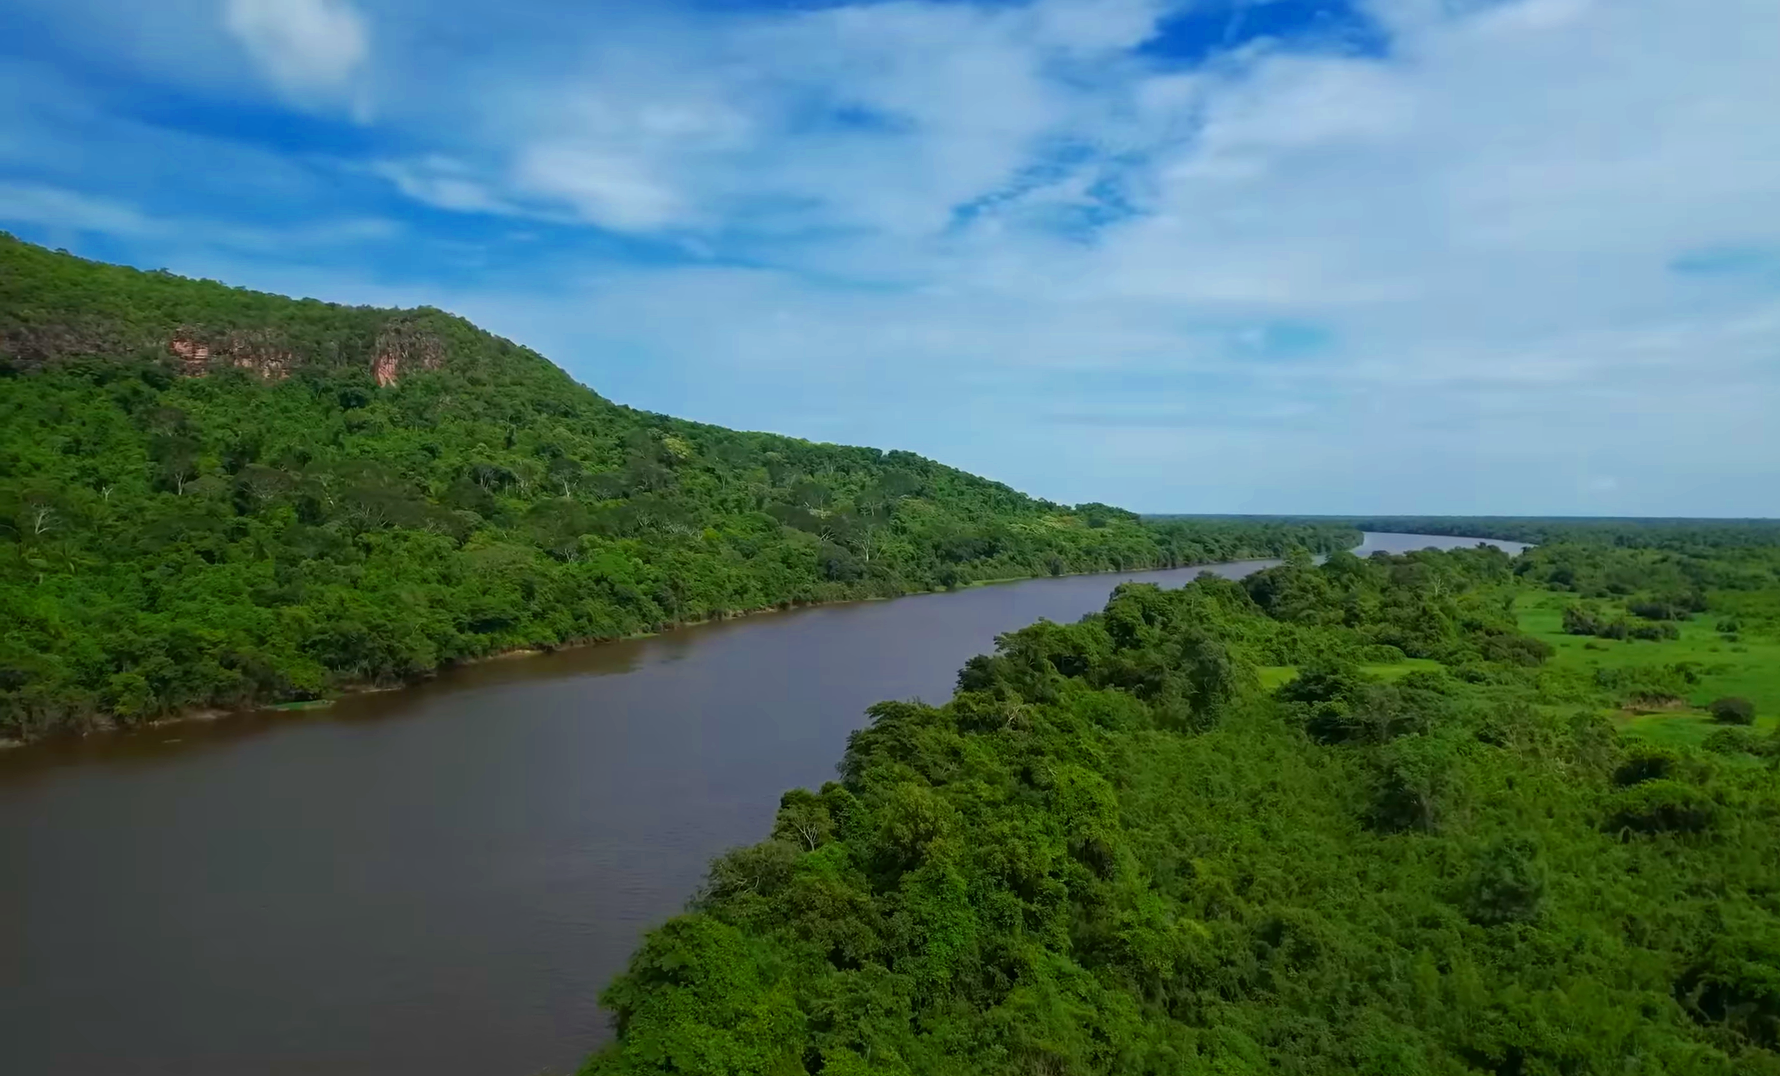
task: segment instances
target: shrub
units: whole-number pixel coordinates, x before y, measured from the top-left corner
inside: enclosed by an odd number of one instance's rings
[[[1292,702],[1320,703],[1351,700],[1363,691],[1364,681],[1358,669],[1346,663],[1318,662],[1308,666],[1296,677],[1279,688],[1278,695],[1282,700]]]
[[[1716,806],[1707,795],[1695,787],[1668,778],[1642,782],[1619,795],[1613,815],[1609,817],[1606,828],[1610,832],[1653,834],[1666,833],[1697,834],[1710,829],[1716,821]]]
[[[1572,606],[1564,608],[1562,618],[1564,633],[1575,635],[1593,636],[1599,634],[1602,624],[1599,619],[1578,607]]]
[[[1709,710],[1714,720],[1722,724],[1747,726],[1753,724],[1756,716],[1755,707],[1749,699],[1738,697],[1722,697],[1710,703]]]
[[[1758,746],[1754,736],[1748,729],[1740,727],[1727,727],[1716,730],[1708,736],[1702,744],[1703,749],[1712,753],[1728,755],[1757,752]]]
[[[1480,645],[1481,653],[1485,659],[1506,664],[1531,667],[1541,665],[1553,655],[1555,649],[1543,640],[1523,635],[1494,635],[1484,639]]]
[[[1646,704],[1661,705],[1682,699],[1699,680],[1698,669],[1689,663],[1676,663],[1668,666],[1632,666],[1596,669],[1594,678],[1597,686],[1609,692],[1622,704]]]
[[[1700,603],[1684,598],[1671,598],[1628,603],[1628,609],[1633,615],[1651,620],[1668,621],[1687,620],[1697,610],[1693,607]]]

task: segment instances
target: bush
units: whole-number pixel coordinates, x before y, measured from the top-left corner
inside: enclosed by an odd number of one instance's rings
[[[1677,621],[1689,619],[1693,612],[1701,611],[1698,607],[1704,603],[1688,597],[1681,597],[1628,603],[1628,609],[1633,615],[1651,620],[1666,621]]]
[[[1705,793],[1689,785],[1669,779],[1658,779],[1641,783],[1620,794],[1617,801],[1617,808],[1607,821],[1606,829],[1610,832],[1653,834],[1664,833],[1696,834],[1710,829],[1716,821],[1716,806]]]
[[[1732,755],[1744,753],[1758,753],[1758,745],[1753,734],[1748,729],[1739,727],[1727,727],[1716,730],[1708,736],[1702,744],[1704,750],[1717,754]]]
[[[1683,699],[1698,681],[1698,672],[1683,662],[1667,666],[1632,666],[1596,669],[1594,678],[1597,686],[1612,694],[1616,702],[1623,704],[1663,705]]]
[[[1749,699],[1738,697],[1723,697],[1713,701],[1709,706],[1709,710],[1714,720],[1722,724],[1747,726],[1754,724],[1756,713],[1754,705]]]
[[[1487,660],[1506,664],[1530,667],[1541,665],[1555,653],[1554,648],[1543,640],[1523,635],[1494,635],[1484,639],[1480,645],[1482,656]]]
[[[1365,682],[1358,669],[1350,664],[1326,662],[1318,662],[1309,665],[1296,677],[1279,688],[1278,695],[1282,700],[1292,702],[1318,703],[1351,700],[1361,694]]]
[[[1589,636],[1594,636],[1599,634],[1603,626],[1601,620],[1580,608],[1575,606],[1565,607],[1562,616],[1563,629],[1566,634]]]

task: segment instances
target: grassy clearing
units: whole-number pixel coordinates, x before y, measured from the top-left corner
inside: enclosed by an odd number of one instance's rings
[[[1780,640],[1745,633],[1736,641],[1727,640],[1715,630],[1717,616],[1706,612],[1678,625],[1681,638],[1659,642],[1606,640],[1565,634],[1562,629],[1562,611],[1577,600],[1572,595],[1531,590],[1518,596],[1515,609],[1523,630],[1551,644],[1556,652],[1550,664],[1555,668],[1575,670],[1592,678],[1596,670],[1695,663],[1702,679],[1686,697],[1687,709],[1613,710],[1612,715],[1630,731],[1655,741],[1676,744],[1697,744],[1718,727],[1703,710],[1712,700],[1726,695],[1749,698],[1757,708],[1756,732],[1765,732],[1780,724]]]
[[[1434,671],[1442,668],[1438,662],[1428,659],[1411,658],[1397,663],[1364,665],[1360,668],[1366,675],[1387,682],[1394,681],[1414,671]],[[1264,689],[1272,691],[1294,679],[1298,674],[1297,666],[1264,666],[1259,669],[1260,680]]]

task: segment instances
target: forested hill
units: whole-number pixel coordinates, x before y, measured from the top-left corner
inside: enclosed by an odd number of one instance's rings
[[[0,234],[0,737],[29,738],[63,727],[141,720],[189,708],[309,699],[351,683],[400,681],[448,663],[515,648],[552,646],[780,605],[893,594],[988,579],[1159,566],[1350,546],[1359,536],[1345,525],[1190,522],[1151,525],[1106,505],[1059,506],[911,454],[728,430],[634,410],[603,399],[537,354],[436,309],[390,310],[300,301],[56,254]]]

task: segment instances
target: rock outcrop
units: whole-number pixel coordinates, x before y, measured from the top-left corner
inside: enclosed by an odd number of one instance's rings
[[[216,362],[251,371],[266,380],[281,380],[290,374],[294,361],[291,351],[280,344],[272,332],[265,330],[238,330],[216,335],[191,327],[182,327],[167,344],[168,350],[179,361],[185,376],[205,376]]]
[[[442,365],[445,357],[445,344],[438,336],[405,320],[392,320],[379,332],[375,345],[371,371],[379,387],[389,387],[397,383],[404,372],[417,369],[436,370]]]

